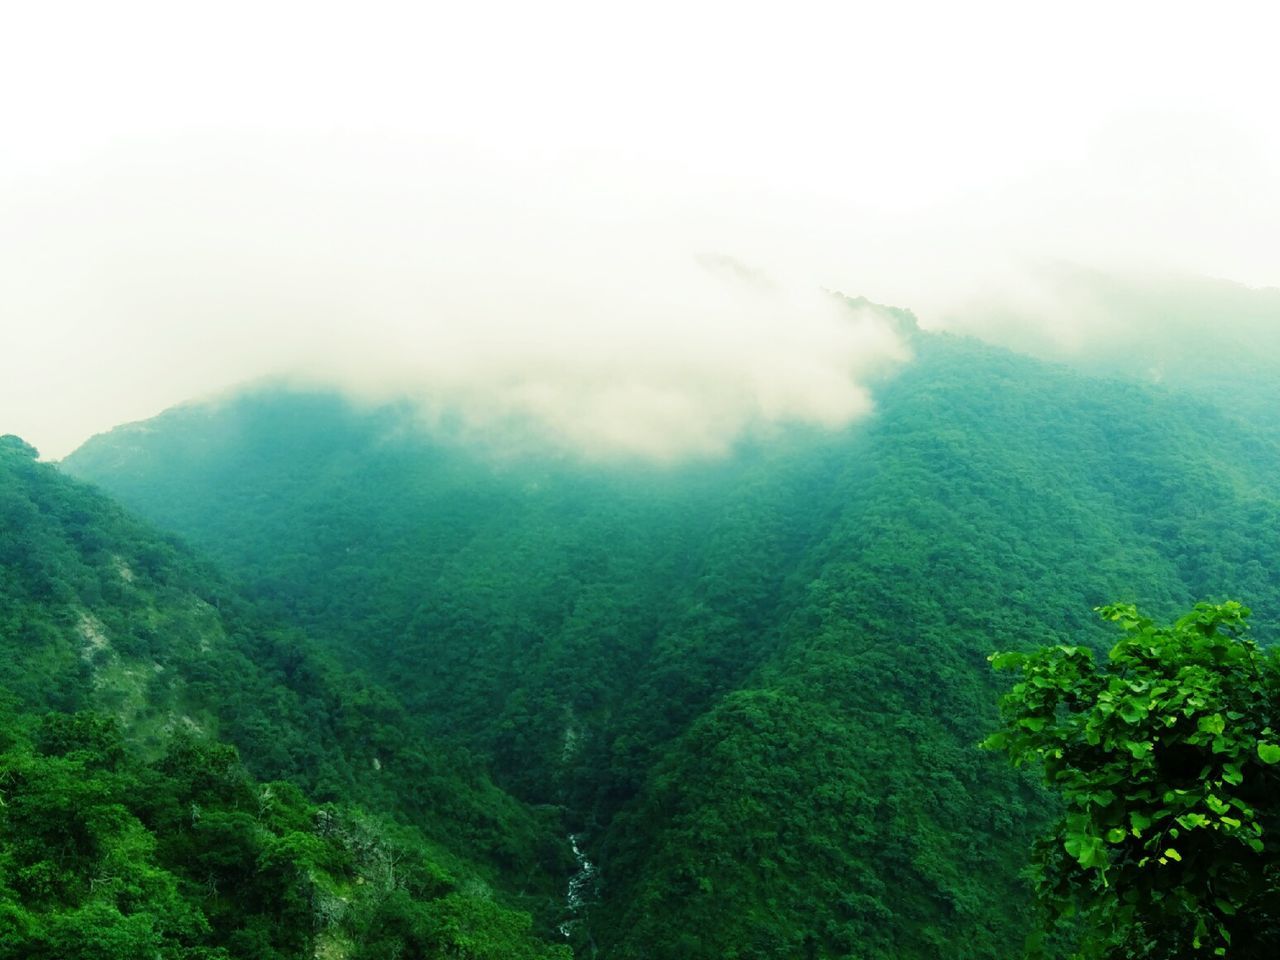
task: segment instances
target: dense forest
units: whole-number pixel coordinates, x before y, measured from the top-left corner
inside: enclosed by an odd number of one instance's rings
[[[1032,842],[1057,816],[1057,802],[1031,778],[976,745],[996,727],[1002,680],[986,664],[991,651],[1067,643],[1103,650],[1113,639],[1092,608],[1122,600],[1169,619],[1203,599],[1246,598],[1259,636],[1278,635],[1280,543],[1279,449],[1273,429],[1208,390],[1084,372],[965,339],[915,332],[912,363],[875,386],[877,412],[846,430],[759,433],[724,458],[661,467],[507,451],[503,439],[423,424],[410,406],[363,406],[331,392],[262,386],[97,436],[60,465],[150,521],[164,536],[44,466],[11,452],[20,469],[112,521],[89,545],[38,506],[11,509],[4,535],[54,545],[87,581],[38,606],[47,637],[11,679],[23,710],[102,711],[124,732],[126,776],[142,776],[174,748],[165,717],[184,717],[237,748],[247,777],[297,783],[296,820],[326,843],[317,811],[360,804],[455,880],[450,893],[406,885],[420,930],[477,883],[487,886],[495,928],[566,940],[577,956],[608,958],[983,958],[1016,956],[1037,922],[1027,870]],[[96,681],[84,652],[95,617],[125,655],[163,666],[143,696],[119,678]],[[200,598],[129,613],[130,595],[175,570],[169,595]],[[165,824],[136,811],[181,892],[186,860],[166,859]],[[220,646],[201,652],[196,616],[220,623]],[[39,724],[11,749],[41,758]],[[575,874],[574,849],[595,866]],[[343,942],[363,943],[357,918]]]
[[[388,693],[318,653],[302,633],[265,615],[205,562],[86,486],[35,460],[36,450],[9,435],[0,444],[0,955],[22,960],[165,958],[390,958],[417,954],[490,958],[558,956],[527,911],[545,902],[567,867],[550,819],[500,791],[468,753],[426,733]]]

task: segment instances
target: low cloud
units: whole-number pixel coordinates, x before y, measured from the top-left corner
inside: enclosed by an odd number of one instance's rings
[[[210,145],[100,169],[73,190],[30,192],[31,210],[0,228],[0,251],[14,270],[3,294],[10,315],[25,316],[29,353],[54,368],[66,414],[102,416],[92,429],[153,414],[163,406],[265,376],[335,386],[369,400],[413,399],[428,419],[444,417],[482,433],[519,423],[528,439],[593,456],[638,456],[660,460],[721,453],[747,432],[794,423],[837,428],[871,412],[868,379],[907,359],[907,346],[885,317],[823,291],[813,274],[789,276],[691,245],[717,236],[654,206],[641,215],[627,191],[604,192],[554,178],[519,185],[452,171],[442,177],[420,178],[400,153],[376,159],[314,153],[296,143],[276,157],[307,157],[306,174],[256,165],[245,169]],[[46,455],[60,456],[89,431],[81,430],[40,442]]]
[[[1269,14],[1177,19],[1159,5],[1086,3],[1065,20],[1012,0],[964,5],[804,5],[759,15],[727,3],[650,5],[641,16],[575,0],[521,8],[378,3],[360,13],[286,0],[223,3],[214,18],[180,5],[134,0],[118,5],[24,5],[9,32],[20,39],[0,62],[0,86],[18,91],[0,138],[0,430],[16,430],[56,458],[94,432],[245,381],[283,375],[336,382],[364,397],[414,396],[428,416],[451,416],[484,431],[519,421],[539,441],[590,452],[667,458],[723,450],[746,431],[791,423],[842,425],[868,413],[873,374],[904,359],[905,345],[872,314],[854,315],[820,291],[833,288],[916,311],[924,328],[956,328],[1047,353],[1082,355],[1113,336],[1123,304],[1043,281],[1025,259],[1053,258],[1119,271],[1168,267],[1260,285],[1280,283],[1273,251],[1280,248],[1280,134],[1272,122]],[[1154,322],[1140,336],[1170,336]]]
[[[466,307],[444,316],[429,310],[410,326],[386,322],[394,310],[381,311],[384,324],[369,330],[358,354],[320,351],[306,369],[321,382],[336,382],[371,400],[414,399],[426,418],[448,418],[479,434],[509,433],[514,424],[528,437],[592,457],[635,456],[659,460],[722,454],[743,435],[796,423],[836,429],[872,412],[870,381],[908,358],[908,346],[884,314],[820,290],[780,286],[752,274],[706,269],[704,259],[672,260],[636,272],[634,263],[610,266],[580,258],[595,285],[552,286],[557,276],[514,297],[500,288],[468,296]]]

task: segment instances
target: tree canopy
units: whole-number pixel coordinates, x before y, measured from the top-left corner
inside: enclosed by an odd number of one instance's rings
[[[1062,814],[1036,846],[1033,877],[1049,928],[1075,923],[1081,957],[1166,958],[1198,956],[1274,957],[1280,949],[1280,698],[1280,658],[1247,637],[1248,608],[1234,602],[1200,603],[1170,625],[1156,623],[1127,603],[1098,608],[1102,617],[1125,632],[1101,664],[1087,646],[1055,645],[1032,653],[1006,652],[990,658],[997,669],[1019,671],[1019,680],[1001,700],[1002,728],[985,741],[985,747],[1007,751],[1014,764],[1035,764],[1062,801]]]

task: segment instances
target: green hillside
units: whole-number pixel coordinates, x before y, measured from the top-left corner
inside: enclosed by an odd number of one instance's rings
[[[983,300],[953,309],[947,324],[969,331],[1016,350],[1044,358],[1060,360],[1086,372],[1171,387],[1191,393],[1256,428],[1280,431],[1280,288],[1255,288],[1225,280],[1169,271],[1109,272],[1070,263],[1049,261],[1028,267],[1024,281],[1029,299]]]
[[[0,956],[18,958],[390,957],[417,943],[471,957],[554,956],[516,906],[541,906],[549,919],[565,865],[551,816],[532,811],[497,788],[468,756],[427,736],[383,690],[318,654],[300,630],[281,626],[236,593],[209,565],[86,486],[35,460],[35,451],[14,436],[0,438],[0,888]]]
[[[608,958],[997,957],[1016,955],[1030,926],[1026,851],[1050,812],[1041,793],[974,746],[995,725],[998,687],[984,659],[991,650],[1060,641],[1107,642],[1090,609],[1116,599],[1168,617],[1201,598],[1246,597],[1264,637],[1279,623],[1280,450],[1266,432],[1195,394],[1084,375],[965,339],[918,335],[913,363],[877,390],[878,412],[847,431],[756,438],[726,460],[663,468],[514,456],[417,425],[409,408],[360,409],[334,395],[267,389],[180,409],[93,439],[62,465],[214,556],[274,615],[298,625],[344,668],[370,676],[440,740],[464,748],[523,803],[558,805],[600,873],[572,939],[579,955]]]

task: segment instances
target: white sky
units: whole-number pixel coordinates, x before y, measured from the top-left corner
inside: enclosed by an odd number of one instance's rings
[[[377,393],[408,392],[488,418],[530,413],[571,444],[665,455],[718,447],[755,422],[841,422],[870,409],[860,378],[903,352],[884,331],[845,323],[806,293],[822,285],[914,308],[935,323],[951,302],[1006,278],[1024,257],[1056,256],[1104,264],[1170,265],[1260,285],[1280,285],[1280,125],[1276,119],[1278,17],[1267,4],[1081,3],[643,3],[12,3],[0,22],[0,432],[16,431],[56,458],[96,431],[256,376],[300,371]],[[764,270],[773,285],[753,292],[696,268],[693,257],[712,251]]]

